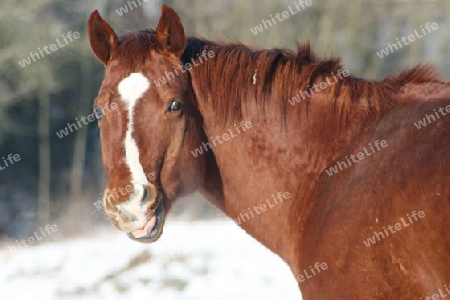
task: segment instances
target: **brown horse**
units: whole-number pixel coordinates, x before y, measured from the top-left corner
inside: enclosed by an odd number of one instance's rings
[[[119,37],[95,10],[87,23],[92,51],[107,69],[94,106],[99,120],[104,167],[109,184],[104,197],[105,209],[119,230],[126,232],[131,239],[143,242],[154,242],[161,236],[167,211],[178,197],[198,190],[252,236],[277,254],[290,266],[305,299],[434,299],[450,292],[450,187],[447,183],[450,178],[450,115],[450,85],[440,81],[432,67],[418,66],[378,82],[356,78],[343,69],[337,59],[319,60],[307,46],[299,46],[297,53],[286,49],[263,50],[250,48],[241,44],[222,44],[195,38],[186,38],[178,14],[164,5],[157,30],[143,30]]]

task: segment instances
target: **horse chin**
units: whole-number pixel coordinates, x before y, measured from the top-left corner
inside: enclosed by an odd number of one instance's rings
[[[157,241],[163,233],[163,229],[165,221],[166,212],[163,204],[163,200],[161,199],[158,205],[154,215],[147,223],[144,228],[126,234],[131,239],[143,243],[152,243]]]

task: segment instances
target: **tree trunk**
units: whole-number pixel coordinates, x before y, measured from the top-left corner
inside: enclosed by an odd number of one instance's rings
[[[88,129],[88,125],[84,125],[82,121],[79,123],[83,126],[76,131],[72,164],[71,177],[70,175],[71,196],[73,200],[79,199],[81,196],[83,180],[82,181],[86,154],[86,149]],[[90,97],[92,95],[91,90],[91,84],[90,80],[91,68],[90,60],[87,56],[87,51],[82,49],[80,62],[81,74],[80,98],[77,116],[79,118],[82,116],[86,117],[89,113],[89,109],[92,105]]]
[[[38,91],[38,99],[39,113],[38,122],[39,152],[39,168],[38,191],[38,221],[41,227],[50,223],[50,193],[51,169],[50,146],[49,134],[50,124],[50,107],[49,94],[46,88],[42,84]]]

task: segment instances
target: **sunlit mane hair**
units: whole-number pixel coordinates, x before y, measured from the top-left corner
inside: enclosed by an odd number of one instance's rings
[[[260,111],[264,112],[267,101],[276,101],[279,109],[284,119],[289,105],[288,100],[303,91],[308,91],[313,84],[325,81],[327,77],[331,77],[343,68],[339,59],[333,58],[321,60],[312,51],[309,43],[302,45],[298,44],[296,53],[289,49],[256,49],[240,44],[220,44],[205,40],[205,49],[215,51],[215,57],[190,71],[198,78],[209,78],[204,84],[199,85],[200,93],[207,96],[214,92],[214,97],[208,97],[218,118],[232,122],[241,117],[242,102],[248,99],[256,99]],[[438,81],[440,76],[432,65],[419,65],[378,82],[366,80],[352,76],[344,77],[323,91],[334,101],[335,112],[342,116],[350,107],[350,103],[356,101],[364,101],[368,113],[382,112],[384,108],[390,106],[393,93],[397,92],[401,86],[407,83],[418,83]],[[210,76],[215,73],[223,76]],[[310,103],[306,97],[307,108]],[[301,105],[297,105],[297,109],[301,109]]]

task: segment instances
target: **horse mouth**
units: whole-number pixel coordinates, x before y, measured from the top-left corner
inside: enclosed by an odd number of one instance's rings
[[[146,224],[142,229],[138,229],[126,234],[130,239],[144,243],[149,243],[154,242],[159,239],[162,233],[165,219],[164,209],[162,200],[159,200],[159,202],[154,215]]]

